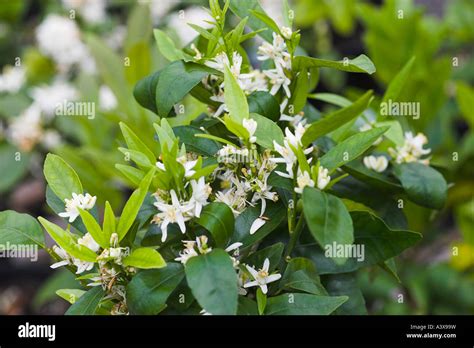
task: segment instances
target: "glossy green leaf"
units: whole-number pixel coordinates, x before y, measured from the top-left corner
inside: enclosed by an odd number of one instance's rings
[[[282,131],[280,127],[273,121],[261,115],[252,113],[249,117],[253,119],[257,122],[257,128],[255,134],[256,139],[257,137],[256,143],[262,146],[267,149],[273,149],[273,141],[275,141],[282,146],[284,140],[284,136]]]
[[[166,266],[166,262],[165,261],[159,252],[151,248],[144,247],[142,248],[138,248],[133,250],[128,256],[124,257],[122,261],[124,266],[130,266],[142,269],[149,269],[162,268]]]
[[[405,85],[407,81],[410,77],[413,65],[415,61],[415,57],[412,57],[404,66],[400,71],[393,79],[390,83],[383,97],[382,102],[383,104],[389,100],[395,101],[399,100],[399,97],[402,92]]]
[[[12,146],[8,144],[2,144],[0,147],[0,173],[3,173],[0,177],[0,193],[5,192],[8,190],[26,174],[28,170],[29,160],[30,156],[26,153],[20,154],[17,149]]]
[[[56,291],[57,295],[67,301],[71,304],[74,304],[86,291],[78,289],[60,289]]]
[[[249,17],[248,26],[255,31],[267,28],[267,25],[262,21],[256,17],[252,15],[250,11],[253,10],[263,13],[265,12],[257,0],[230,0],[230,8],[232,12],[241,18]],[[270,30],[265,30],[258,33],[261,37],[270,42],[272,41],[272,34]]]
[[[318,274],[325,274],[345,273],[352,272],[362,267],[372,266],[398,255],[406,249],[414,245],[421,240],[422,235],[416,232],[405,230],[399,230],[391,229],[386,225],[382,219],[366,211],[355,211],[350,213],[353,222],[354,230],[354,245],[359,246],[359,252],[362,247],[364,251],[362,255],[354,255],[348,259],[343,265],[336,264],[333,259],[325,256],[325,250],[314,244],[302,245],[295,247],[297,254],[311,259],[314,263],[318,265]]]
[[[365,300],[357,282],[356,273],[344,273],[325,276],[323,282],[327,290],[331,296],[347,296],[348,300],[337,309],[335,313],[337,315],[363,315],[367,314]]]
[[[364,73],[373,74],[376,70],[374,65],[370,59],[365,55],[363,54],[353,59],[342,60],[340,61],[335,61],[320,59],[304,56],[298,56],[294,58],[293,63],[293,71],[299,71],[303,69],[315,67],[321,68],[323,67],[328,68],[332,68],[343,71],[358,73]]]
[[[267,92],[263,91],[257,91],[250,94],[247,98],[249,108],[249,112],[259,114],[273,121],[277,122],[280,117],[280,106],[278,102],[274,96]]]
[[[238,282],[237,275],[233,267],[233,264],[228,254],[223,249],[215,249],[210,253],[194,257],[188,260],[185,269],[187,282],[200,306],[209,313],[216,315],[229,315],[236,314],[237,310],[238,288]]]
[[[27,214],[21,214],[11,210],[8,210],[0,212],[0,244],[7,251],[7,242],[11,245],[37,245],[44,248],[46,244],[43,231],[38,223],[34,218]]]
[[[145,177],[140,184],[140,186],[134,191],[125,205],[123,209],[122,214],[118,223],[117,228],[117,232],[119,239],[119,241],[123,239],[132,225],[145,198],[154,175],[155,171],[153,168]]]
[[[335,311],[340,306],[348,300],[347,296],[339,296],[335,297],[325,296],[321,296],[297,293],[290,293],[268,298],[265,314],[270,315],[328,315]]]
[[[185,60],[186,56],[180,49],[178,49],[172,39],[163,31],[158,29],[153,30],[155,40],[159,49],[161,53],[167,60],[172,61],[181,60]]]
[[[82,185],[78,176],[72,167],[67,164],[61,157],[53,154],[48,154],[44,164],[44,174],[49,186],[56,195],[62,200],[72,198],[72,193],[81,194],[83,193]]]
[[[105,295],[105,292],[100,285],[92,288],[86,292],[66,311],[65,315],[91,315],[95,314],[97,308],[100,302]]]
[[[233,232],[234,224],[234,216],[232,211],[228,205],[220,202],[213,202],[203,207],[200,216],[196,221],[196,222],[210,232],[217,247],[225,247]]]
[[[351,105],[338,110],[311,124],[303,136],[302,141],[303,145],[306,146],[310,144],[319,137],[335,130],[361,114],[368,106],[372,98],[372,91],[368,91]]]
[[[224,93],[225,103],[229,111],[230,116],[236,123],[242,124],[242,120],[249,118],[249,109],[247,101],[245,94],[237,82],[235,77],[227,66],[225,66],[224,73],[224,78],[225,88]]]
[[[316,241],[324,248],[334,243],[342,245],[347,245],[352,244],[354,240],[352,219],[343,202],[337,197],[310,187],[306,187],[303,192],[303,210],[308,227]],[[346,258],[333,258],[337,262],[343,263]]]
[[[430,167],[420,163],[404,163],[406,164],[395,165],[394,173],[400,181],[410,200],[423,206],[434,209],[441,209],[444,205],[447,198],[447,184],[443,176],[436,170]]]
[[[96,220],[87,210],[79,209],[80,216],[87,230],[95,241],[104,249],[110,247],[110,237],[108,238],[103,232],[99,224]]]
[[[202,130],[196,127],[192,126],[179,126],[173,128],[174,135],[179,138],[180,144],[185,144],[187,151],[195,152],[202,155],[209,156],[214,156],[218,152],[221,147],[216,141],[212,139],[208,139],[201,137],[196,137],[196,134],[201,134],[204,132]]]
[[[156,157],[152,150],[149,149],[131,129],[124,123],[120,122],[119,124],[123,135],[129,149],[134,150],[140,152],[145,155],[152,164],[156,162]]]
[[[295,257],[290,260],[280,281],[279,280],[280,289],[291,289],[306,292],[315,295],[320,295],[324,296],[329,295],[321,283],[320,279],[315,266],[310,259],[299,257]]]
[[[389,129],[388,127],[380,127],[356,134],[350,137],[331,149],[330,151],[320,158],[321,166],[328,169],[331,172],[345,164],[352,161],[362,155],[366,150],[370,148],[377,139]]]
[[[39,216],[38,220],[43,226],[54,241],[63,249],[68,253],[74,257],[84,261],[91,262],[95,262],[98,255],[90,249],[82,245],[78,244],[69,231],[65,231],[60,227],[53,223]]]
[[[140,271],[131,281],[127,286],[127,304],[132,314],[153,315],[157,314],[163,310],[170,295],[181,282],[185,275],[182,265],[178,263],[168,263],[165,268],[153,270],[148,270]]]
[[[156,86],[155,95],[155,101],[157,112],[160,117],[167,117],[173,106],[179,102],[198,84],[203,80],[201,79],[216,71],[206,66],[190,62],[186,63],[182,61],[176,61],[161,70]]]

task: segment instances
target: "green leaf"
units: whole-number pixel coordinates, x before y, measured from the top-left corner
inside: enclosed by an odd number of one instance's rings
[[[398,255],[406,249],[412,246],[422,239],[422,235],[416,232],[405,230],[397,230],[391,229],[377,216],[365,211],[355,211],[350,213],[353,222],[354,230],[354,245],[358,246],[364,250],[362,259],[356,256],[348,258],[346,262],[342,265],[335,264],[334,259],[325,256],[325,251],[315,244],[300,245],[295,248],[297,254],[311,259],[314,263],[318,265],[318,274],[324,274],[345,273],[352,272],[362,267],[372,266]]]
[[[434,209],[441,209],[445,204],[447,197],[447,184],[443,176],[436,170],[430,167],[420,163],[404,163],[406,164],[395,165],[394,173],[400,181],[410,200],[420,205]]]
[[[165,261],[159,252],[151,248],[143,247],[135,249],[127,256],[122,260],[124,266],[130,266],[142,269],[147,269],[162,268],[166,266],[166,262]]]
[[[305,68],[300,71],[297,75],[295,84],[291,99],[289,105],[293,105],[293,113],[298,114],[304,107],[306,103],[308,94],[309,84],[308,70]]]
[[[157,114],[158,113],[156,103],[156,86],[157,86],[161,71],[157,72],[144,78],[137,83],[133,91],[133,95],[137,102],[143,107]]]
[[[176,61],[161,70],[156,86],[155,95],[155,101],[157,112],[160,117],[167,117],[173,106],[179,102],[198,84],[202,81],[202,79],[213,73],[218,73],[214,70],[206,66],[190,62],[186,63],[182,61]]]
[[[356,134],[350,137],[331,149],[323,156],[320,159],[321,166],[328,169],[331,172],[347,163],[352,161],[362,155],[366,150],[370,148],[377,139],[389,129],[389,127],[380,127]]]
[[[237,123],[242,124],[243,119],[249,118],[249,109],[247,101],[245,94],[237,82],[229,67],[225,66],[224,73],[224,80],[225,86],[224,95],[225,103],[229,111],[230,117]]]
[[[116,164],[115,166],[123,175],[126,178],[133,184],[137,186],[138,186],[141,181],[142,181],[144,177],[143,172],[139,169],[128,165]]]
[[[247,98],[249,108],[249,112],[259,114],[273,121],[277,122],[280,117],[280,106],[278,102],[274,96],[267,92],[263,91],[257,91],[250,94]]]
[[[156,156],[140,139],[125,123],[121,122],[119,124],[123,135],[129,149],[134,150],[140,152],[145,155],[153,165],[156,161]]]
[[[230,8],[233,13],[242,19],[242,18],[249,17],[248,26],[255,31],[267,28],[267,25],[262,21],[253,15],[249,11],[254,10],[261,13],[265,13],[263,9],[257,0],[230,0]],[[259,35],[267,41],[272,42],[272,34],[268,29],[259,33]]]
[[[283,253],[284,247],[284,243],[277,243],[257,251],[251,254],[244,259],[244,263],[250,265],[254,266],[258,268],[264,263],[265,259],[269,258],[270,265],[269,270],[270,272],[274,271],[280,262]]]
[[[296,257],[290,260],[279,283],[281,290],[288,289],[303,291],[315,295],[320,295],[324,296],[329,295],[321,283],[319,276],[312,261],[306,258]]]
[[[53,223],[39,216],[38,219],[43,226],[54,241],[63,249],[69,254],[78,259],[89,262],[95,262],[98,255],[90,249],[82,245],[78,244],[69,231],[65,231],[60,227]]]
[[[127,286],[126,296],[129,309],[132,314],[155,315],[162,311],[166,307],[166,303],[169,297],[176,287],[180,284],[184,277],[184,271],[182,265],[178,263],[168,263],[166,267],[161,269],[140,271],[130,282]]]
[[[233,232],[234,222],[234,216],[232,211],[228,205],[220,202],[213,202],[203,207],[200,217],[195,221],[200,225],[210,232],[217,247],[225,247]]]
[[[306,221],[311,233],[320,246],[324,248],[334,242],[341,245],[347,245],[352,244],[354,240],[352,219],[343,202],[337,197],[310,187],[306,187],[303,192],[303,209]],[[334,258],[335,262],[345,263],[345,258]]]
[[[27,214],[21,214],[11,210],[8,210],[0,212],[0,243],[6,251],[7,243],[14,245],[38,245],[43,248],[45,248],[45,241],[44,234],[39,224],[34,218]]]
[[[156,43],[161,53],[167,60],[172,61],[181,60],[185,60],[185,54],[179,49],[175,45],[172,39],[163,31],[158,29],[154,29],[153,31]]]
[[[357,283],[357,275],[354,271],[353,273],[345,273],[325,276],[323,281],[327,290],[331,296],[347,296],[348,300],[336,310],[335,315],[363,315],[367,314],[367,311],[364,298],[362,292]]]
[[[279,296],[268,298],[265,314],[270,315],[328,315],[335,311],[340,306],[349,298],[345,296],[329,297],[331,296],[321,296],[297,293],[287,293]]]
[[[71,304],[74,304],[86,291],[78,289],[60,289],[55,292],[59,297],[60,297],[67,301]]]
[[[186,144],[186,150],[189,151],[195,152],[202,155],[211,157],[217,153],[221,147],[217,142],[211,139],[207,139],[202,137],[197,137],[196,134],[201,134],[204,132],[202,130],[196,127],[192,126],[180,126],[172,128],[175,136],[179,138],[180,144]]]
[[[259,315],[263,315],[264,313],[267,301],[267,297],[262,291],[260,288],[258,288],[256,293],[257,297],[257,301],[258,311]]]
[[[257,128],[255,133],[256,139],[257,137],[256,143],[262,146],[267,149],[273,149],[273,141],[275,141],[282,146],[284,140],[284,136],[282,131],[280,127],[273,121],[261,115],[252,113],[249,117],[253,119],[257,122]]]
[[[270,17],[265,13],[261,11],[250,10],[251,15],[255,17],[261,21],[262,22],[266,24],[266,26],[276,33],[281,34],[280,28],[279,27],[277,23]]]
[[[250,233],[250,228],[252,224],[260,215],[260,207],[250,207],[244,210],[235,220],[235,224],[234,233],[232,237],[232,242],[242,242],[244,247],[251,245],[264,238],[279,226],[286,218],[286,210],[282,203],[267,203],[265,214],[268,218],[265,224],[252,235]]]
[[[335,61],[320,59],[304,56],[298,56],[294,58],[293,63],[293,70],[298,71],[309,68],[316,67],[320,68],[324,67],[337,69],[343,71],[359,73],[365,73],[372,74],[377,70],[372,62],[366,55],[363,54],[353,59],[347,60]]]
[[[105,295],[105,292],[100,285],[96,287],[94,287],[86,292],[66,311],[65,315],[91,315],[95,314],[97,308],[100,302]]]
[[[215,249],[210,253],[191,258],[186,264],[185,270],[187,282],[200,306],[208,312],[215,315],[229,315],[236,314],[237,310],[238,288],[238,282],[237,275],[233,267],[233,264],[228,254],[223,249]]]
[[[152,180],[155,172],[153,167],[144,178],[137,189],[133,192],[123,209],[122,214],[118,223],[117,228],[117,232],[119,239],[119,241],[123,239],[132,225],[145,198]]]
[[[382,99],[382,103],[386,103],[389,100],[395,101],[399,100],[399,96],[400,96],[407,81],[410,77],[411,71],[416,57],[412,57],[392,80],[389,85]]]
[[[29,160],[30,155],[21,153],[15,148],[8,144],[2,144],[0,147],[0,173],[3,173],[0,177],[0,193],[4,192],[8,190],[26,174],[28,170]]]
[[[105,207],[103,223],[103,231],[104,237],[110,244],[110,239],[113,233],[115,233],[116,229],[116,219],[112,208],[109,202],[107,200],[105,203]]]
[[[79,208],[79,212],[83,222],[87,230],[95,241],[104,249],[108,248],[110,245],[110,237],[106,239],[106,235],[102,231],[101,227],[93,216],[89,212]]]
[[[44,174],[49,186],[56,195],[62,200],[72,198],[72,193],[81,194],[83,193],[83,188],[79,178],[75,171],[59,156],[52,154],[48,154],[44,163]]]
[[[307,146],[319,137],[335,130],[359,115],[368,107],[372,98],[372,91],[368,91],[351,105],[336,111],[313,123],[312,123],[303,136],[302,141],[303,145]]]

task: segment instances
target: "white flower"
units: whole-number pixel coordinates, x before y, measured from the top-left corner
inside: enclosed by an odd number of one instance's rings
[[[281,278],[281,274],[275,273],[277,274],[269,274],[269,269],[270,263],[268,258],[266,258],[263,265],[262,269],[258,271],[254,268],[247,265],[245,266],[254,279],[254,281],[251,281],[244,284],[245,289],[246,288],[255,286],[259,286],[265,295],[268,291],[267,284],[275,281]]]
[[[185,248],[179,253],[179,257],[175,258],[175,261],[179,261],[184,264],[191,258],[200,255],[206,254],[212,251],[212,248],[207,245],[208,241],[207,236],[203,235],[198,237],[197,237],[195,241],[183,241]]]
[[[257,123],[255,120],[251,119],[243,119],[242,123],[244,128],[248,131],[249,135],[249,139],[250,143],[255,143],[257,139],[254,135],[257,129]]]
[[[80,274],[86,271],[88,271],[92,269],[94,265],[94,263],[85,261],[75,258],[73,259],[73,263],[77,268],[76,274]]]
[[[84,271],[88,271],[92,269],[94,265],[94,262],[89,262],[80,260],[69,255],[66,251],[61,248],[57,246],[53,246],[53,250],[62,260],[51,265],[50,267],[54,269],[62,266],[73,265],[77,267],[76,274],[80,274],[84,272]]]
[[[301,140],[303,135],[306,130],[302,124],[298,124],[295,129],[294,135],[287,126],[285,129],[285,133],[284,146],[280,145],[274,141],[274,147],[275,151],[279,153],[283,157],[277,158],[271,158],[270,160],[275,163],[285,163],[287,174],[279,171],[274,171],[280,176],[292,179],[294,175],[293,168],[297,161],[297,157],[292,148],[297,148],[302,146]],[[310,147],[302,151],[306,155],[312,152],[314,148]]]
[[[82,18],[90,23],[95,24],[102,22],[106,19],[106,0],[62,0],[63,6],[68,10],[77,10]]]
[[[205,183],[205,178],[201,177],[198,181],[194,180],[191,180],[190,183],[192,187],[192,195],[190,200],[190,204],[194,206],[194,216],[199,217],[203,206],[207,205],[208,203],[207,199],[212,191],[210,185]]]
[[[47,130],[43,135],[41,143],[48,149],[53,149],[57,147],[61,144],[61,137],[59,133],[55,130]]]
[[[12,119],[6,133],[7,136],[13,144],[17,146],[20,150],[28,152],[39,142],[40,142],[43,136],[43,130],[41,124],[41,111],[37,105],[33,104],[21,113],[21,115]]]
[[[322,190],[328,185],[331,180],[331,178],[328,174],[328,169],[324,168],[325,167],[320,166],[318,170],[317,187],[321,190]]]
[[[382,172],[386,169],[388,165],[388,161],[386,157],[384,156],[377,156],[379,157],[373,156],[367,156],[363,158],[363,162],[366,167],[367,168],[373,170],[377,172]]]
[[[282,34],[285,39],[291,39],[291,37],[293,33],[292,29],[288,27],[282,26],[280,29]]]
[[[425,149],[422,147],[428,143],[427,137],[423,134],[419,133],[414,137],[411,132],[405,132],[405,141],[402,147],[397,146],[396,150],[389,148],[388,150],[391,156],[395,157],[396,163],[402,163],[419,162],[428,165],[429,163],[429,159],[421,159],[421,157],[426,155],[430,153],[432,149]]]
[[[84,236],[78,239],[78,244],[86,247],[95,252],[96,252],[100,249],[100,245],[95,241],[90,233],[86,233]]]
[[[265,70],[262,72],[268,77],[270,81],[269,81],[272,86],[270,92],[273,96],[274,95],[279,91],[282,86],[288,98],[292,97],[291,96],[291,92],[289,88],[291,81],[281,69],[275,68],[277,69],[273,69]]]
[[[297,182],[298,186],[293,190],[297,193],[302,194],[304,187],[308,186],[310,187],[314,187],[315,185],[315,183],[311,178],[308,172],[306,171],[304,171],[304,173],[299,175],[297,178]]]
[[[268,83],[266,75],[262,71],[255,69],[248,73],[240,74],[238,78],[238,82],[240,86],[245,93],[250,94],[256,91],[268,91]]]
[[[286,44],[284,39],[279,35],[273,32],[273,43],[264,42],[258,49],[258,54],[257,59],[261,61],[269,60],[270,59],[274,61],[277,70],[291,69],[291,57],[287,50]]]
[[[11,93],[15,93],[19,91],[25,82],[26,76],[25,70],[21,67],[4,66],[3,72],[0,76],[0,93],[5,92]]]
[[[115,109],[117,106],[117,100],[114,94],[108,86],[104,85],[102,85],[99,90],[99,105],[102,110],[109,111]]]
[[[215,201],[224,203],[228,205],[231,209],[234,215],[234,216],[238,216],[245,208],[247,203],[246,198],[246,192],[239,190],[235,187],[233,187],[225,191],[217,191]]]
[[[261,217],[260,217],[256,219],[255,219],[250,228],[250,234],[252,235],[263,226],[266,222],[266,220]]]
[[[64,72],[68,70],[73,64],[79,64],[84,68],[90,68],[90,55],[88,49],[81,40],[80,36],[80,32],[75,20],[64,17],[54,14],[49,14],[46,18],[36,29],[36,38],[38,42],[39,48],[42,53],[53,58],[59,66],[59,69]]]
[[[78,209],[89,210],[93,208],[95,204],[97,198],[96,196],[92,196],[88,193],[85,194],[87,195],[72,193],[72,199],[65,199],[65,212],[59,213],[58,215],[65,218],[69,218],[70,223],[74,222],[76,218],[80,215]]]
[[[66,251],[59,247],[55,245],[52,248],[56,255],[62,259],[62,261],[57,262],[51,265],[50,268],[54,269],[59,267],[73,264],[73,262],[72,258]]]
[[[158,201],[153,204],[160,210],[160,213],[156,214],[153,221],[160,224],[160,226],[162,233],[162,242],[165,242],[167,238],[167,226],[171,223],[177,223],[183,235],[186,231],[185,221],[187,221],[191,218],[186,214],[194,208],[190,205],[182,205],[179,201],[175,191],[171,190],[170,192],[172,204],[167,204],[161,201]]]
[[[73,86],[66,82],[61,80],[56,80],[53,84],[49,86],[45,85],[38,87],[33,88],[30,94],[34,102],[47,117],[51,118],[55,113],[58,107],[67,102],[76,100],[78,97],[78,92]]]
[[[188,161],[186,156],[184,155],[182,156],[177,158],[177,161],[181,164],[182,164],[185,170],[185,177],[188,178],[192,176],[197,172],[194,170],[193,169],[197,163],[197,160]]]

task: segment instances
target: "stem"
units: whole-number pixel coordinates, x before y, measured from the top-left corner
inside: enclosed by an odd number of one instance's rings
[[[284,255],[284,259],[285,259],[290,256],[291,253],[296,245],[304,225],[304,213],[302,212],[299,219],[294,231],[290,233],[290,240],[287,247]]]

